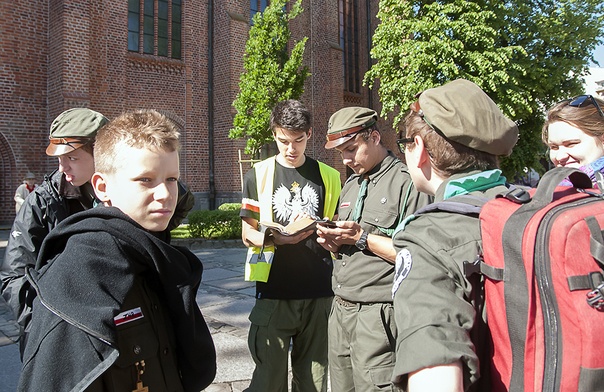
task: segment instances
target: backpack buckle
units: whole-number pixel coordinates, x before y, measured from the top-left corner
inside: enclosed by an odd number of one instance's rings
[[[482,258],[479,254],[474,262],[468,262],[466,259],[463,263],[463,269],[464,275],[468,278],[474,274],[476,273],[479,274],[481,273],[481,264]]]
[[[595,309],[601,312],[604,312],[604,282],[603,278],[602,273],[598,272],[593,272],[589,274],[589,275],[595,289],[594,289],[586,294],[588,304]]]
[[[532,200],[530,194],[526,190],[519,187],[513,187],[507,192],[498,197],[503,197],[517,204],[523,204],[527,203]]]

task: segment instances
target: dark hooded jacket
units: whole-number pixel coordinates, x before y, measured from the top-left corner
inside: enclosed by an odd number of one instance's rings
[[[31,316],[31,306],[35,293],[30,287],[25,278],[25,268],[34,267],[42,242],[51,230],[55,228],[61,221],[76,213],[92,208],[97,202],[91,185],[87,183],[80,187],[75,187],[65,180],[64,174],[57,170],[46,177],[42,184],[35,189],[26,199],[13,224],[4,259],[0,267],[0,273],[2,294],[11,308],[23,330],[27,330],[27,325]],[[164,234],[166,240],[169,240],[169,230],[178,226],[194,205],[194,195],[179,181],[179,200],[176,210],[168,228]]]
[[[186,249],[173,247],[145,230],[116,208],[99,206],[68,218],[57,226],[46,238],[41,248],[36,269],[27,269],[28,279],[37,292],[23,359],[23,367],[19,385],[19,391],[133,391],[139,381],[151,391],[201,391],[213,381],[216,369],[216,354],[211,335],[196,302],[196,294],[201,280],[202,266],[197,257]]]

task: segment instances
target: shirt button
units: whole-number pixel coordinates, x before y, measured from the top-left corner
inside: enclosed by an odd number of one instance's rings
[[[142,351],[141,347],[137,345],[136,344],[133,348],[133,350],[134,354],[139,355]]]
[[[343,263],[342,261],[342,266],[345,266],[346,264],[345,260]]]
[[[374,220],[375,222],[379,222],[379,218],[375,218]]]
[[[339,284],[338,283],[337,288],[341,288],[341,284]]]
[[[164,356],[165,355],[168,355],[169,351],[168,347],[167,349],[166,347],[163,351]]]

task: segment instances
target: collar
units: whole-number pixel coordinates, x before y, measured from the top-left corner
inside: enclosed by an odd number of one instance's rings
[[[387,156],[373,168],[365,175],[358,177],[360,178],[367,177],[371,183],[377,183],[382,176],[391,169],[394,165],[400,161],[389,149]]]
[[[462,195],[477,191],[482,191],[501,185],[505,185],[507,181],[498,168],[493,170],[483,171],[474,170],[474,171],[459,173],[452,176],[438,188],[435,199],[440,200],[444,200],[457,195]]]

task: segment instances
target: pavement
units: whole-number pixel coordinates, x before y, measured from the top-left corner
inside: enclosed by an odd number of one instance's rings
[[[240,240],[228,241],[177,240],[176,243],[187,246],[197,255],[204,265],[203,279],[197,297],[197,301],[212,334],[217,352],[217,373],[214,381],[204,392],[242,392],[248,387],[255,366],[247,348],[247,336],[249,325],[248,315],[254,303],[255,283],[244,281],[244,263],[246,250]],[[16,345],[0,347],[0,392],[15,391],[18,380],[20,365],[18,349]],[[0,259],[4,257],[4,253],[10,229],[6,227],[0,227]]]

